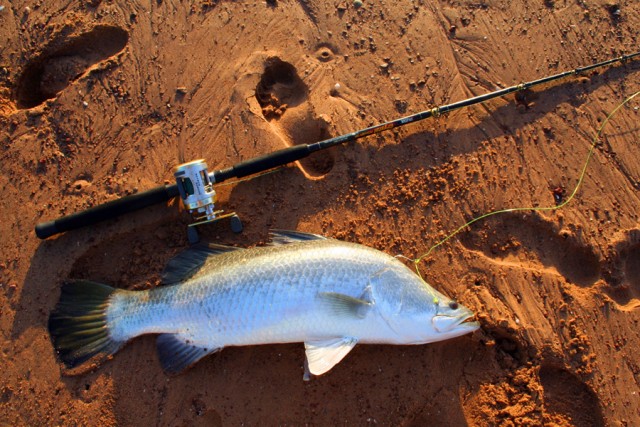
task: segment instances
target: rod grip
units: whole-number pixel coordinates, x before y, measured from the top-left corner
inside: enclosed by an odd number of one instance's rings
[[[40,223],[35,226],[35,234],[41,239],[45,239],[54,235],[96,223],[163,202],[177,196],[179,192],[176,185],[169,185],[161,186],[142,192],[116,199],[80,212],[75,213],[53,220]]]
[[[232,177],[239,178],[268,170],[274,168],[296,161],[308,156],[312,151],[308,144],[293,146],[283,149],[255,158],[244,161],[226,169],[215,171],[213,174],[213,182],[221,182]]]

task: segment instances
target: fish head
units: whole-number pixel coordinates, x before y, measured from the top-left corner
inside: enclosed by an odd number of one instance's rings
[[[474,320],[475,315],[471,310],[454,300],[437,291],[408,269],[399,269],[388,269],[379,275],[381,281],[376,288],[378,294],[385,304],[381,304],[380,310],[387,323],[397,335],[397,342],[407,344],[422,344],[445,340],[476,331],[480,326],[479,322]]]
[[[475,331],[480,327],[479,322],[474,320],[475,315],[472,311],[458,302],[445,296],[437,291],[433,290],[434,295],[433,299],[433,303],[436,307],[435,313],[431,319],[431,325],[435,333],[440,334],[442,340],[451,338],[466,334]]]
[[[475,316],[471,310],[454,300],[449,298],[431,288],[430,302],[425,300],[425,304],[417,304],[412,307],[405,306],[405,309],[396,315],[397,329],[404,337],[405,342],[409,344],[423,344],[451,339],[477,330],[480,326],[479,322],[474,320]]]

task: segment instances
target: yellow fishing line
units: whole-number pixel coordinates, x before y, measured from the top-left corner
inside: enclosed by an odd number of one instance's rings
[[[486,213],[471,220],[458,228],[441,240],[435,244],[424,254],[419,257],[412,260],[418,275],[422,278],[418,265],[421,261],[430,255],[434,250],[442,245],[466,228],[478,221],[494,215],[511,212],[526,211],[553,211],[561,209],[574,199],[582,184],[589,164],[594,152],[602,132],[604,128],[611,118],[625,105],[640,94],[640,90],[627,98],[612,111],[607,116],[599,128],[593,139],[583,167],[576,185],[572,193],[561,203],[555,206],[541,207],[521,207],[498,210]]]
[[[398,257],[413,262],[418,275],[422,278],[418,265],[422,260],[426,258],[437,248],[441,246],[463,230],[476,222],[491,216],[505,213],[523,211],[534,211],[538,212],[547,211],[555,211],[563,208],[574,199],[584,180],[588,166],[595,151],[595,148],[599,140],[603,130],[613,116],[624,106],[640,94],[640,90],[628,97],[609,113],[598,129],[592,141],[577,183],[572,192],[562,203],[553,206],[541,207],[521,207],[502,209],[486,213],[471,220],[456,229],[444,238],[429,248],[429,250],[418,258],[412,259],[399,254]],[[217,184],[219,186],[228,185],[232,185],[255,179],[259,177],[274,173],[285,167],[281,166],[272,170],[266,171],[256,175],[240,179]]]

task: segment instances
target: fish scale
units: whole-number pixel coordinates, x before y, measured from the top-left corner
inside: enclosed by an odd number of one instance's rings
[[[81,300],[84,291],[103,292],[106,303],[103,319],[108,338],[88,350],[82,346],[58,349],[63,360],[69,367],[83,362],[97,353],[112,354],[132,338],[145,334],[159,334],[158,349],[161,365],[170,373],[180,372],[204,356],[228,346],[304,342],[310,372],[318,375],[327,371],[344,357],[356,343],[421,344],[455,337],[478,329],[478,322],[469,322],[474,313],[435,290],[394,257],[365,246],[298,232],[278,232],[270,246],[247,249],[213,246],[190,249],[170,262],[164,276],[172,284],[144,291],[117,290],[93,283],[76,283],[63,290],[63,296],[93,311],[96,298]],[[61,303],[51,315],[49,325],[54,342],[68,342],[69,333],[76,333],[82,326],[60,320],[69,317],[61,296]]]

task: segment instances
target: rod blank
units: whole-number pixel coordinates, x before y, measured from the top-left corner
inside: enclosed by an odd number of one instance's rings
[[[640,56],[640,52],[625,55],[524,83],[438,107],[376,125],[347,134],[313,143],[293,146],[241,162],[228,168],[215,171],[209,174],[212,182],[219,183],[231,178],[239,178],[258,173],[300,160],[315,152],[356,140],[365,137],[432,117],[436,117],[453,111],[547,83],[573,75],[578,75],[591,70],[617,63],[623,63]],[[67,231],[93,224],[166,201],[180,194],[176,184],[157,187],[144,192],[120,198],[58,219],[37,224],[35,228],[36,235],[42,239]]]

